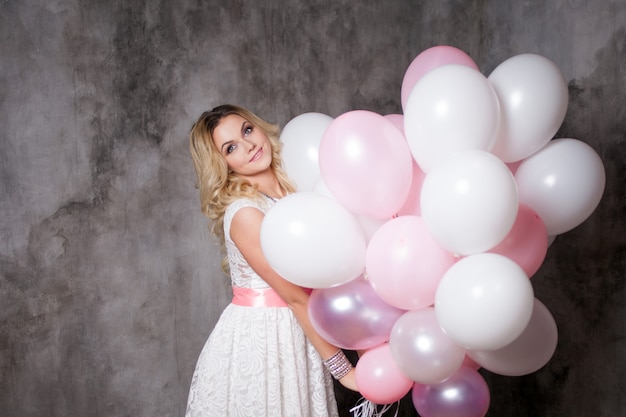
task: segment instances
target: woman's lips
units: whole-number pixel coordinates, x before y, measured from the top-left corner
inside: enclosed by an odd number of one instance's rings
[[[250,160],[249,162],[253,162],[259,159],[260,159],[263,154],[263,148],[260,148],[253,156]]]

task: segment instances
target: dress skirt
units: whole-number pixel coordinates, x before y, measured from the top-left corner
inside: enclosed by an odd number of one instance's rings
[[[192,379],[185,417],[338,417],[338,412],[334,394],[332,377],[326,371],[317,352],[307,339],[290,309],[286,307],[252,307],[229,304],[223,312],[200,354]]]

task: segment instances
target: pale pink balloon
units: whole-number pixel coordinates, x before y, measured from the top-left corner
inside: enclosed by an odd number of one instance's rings
[[[415,160],[412,160],[412,178],[410,190],[404,205],[399,210],[398,215],[421,215],[420,202],[420,195],[425,175]],[[404,136],[404,115],[400,114],[386,114],[384,117],[391,121],[402,133]]]
[[[507,236],[496,246],[487,252],[501,254],[511,259],[521,266],[529,277],[535,274],[542,264],[546,257],[548,246],[548,238],[546,228],[543,222],[534,210],[524,204],[520,204],[515,222]]]
[[[340,115],[327,128],[320,144],[319,162],[321,175],[326,185],[336,199],[351,212],[372,217],[389,218],[398,212],[406,199],[410,189],[412,172],[412,159],[408,145],[403,135],[392,123],[383,116],[373,112],[362,110],[355,110]]]
[[[413,171],[411,185],[408,196],[404,204],[397,214],[399,215],[414,215],[421,216],[420,197],[423,183],[426,175],[415,161],[413,161]]]
[[[521,160],[514,162],[506,163],[507,166],[513,174],[515,174],[518,168],[522,161],[523,160]]]
[[[381,299],[373,290],[369,282],[360,277],[350,282],[342,285],[324,289],[317,289],[312,292],[307,306],[311,324],[324,339],[342,348],[354,350],[365,350],[379,345],[389,340],[391,329],[396,321],[405,311],[388,304]]]
[[[422,308],[433,304],[435,295],[439,282],[449,267],[455,263],[456,257],[451,253],[442,248],[430,235],[422,218],[417,216],[400,216],[387,222],[376,231],[369,242],[366,254],[366,269],[369,280],[374,290],[384,301],[401,309],[410,310]]]
[[[477,363],[467,354],[466,354],[463,360],[462,367],[465,367],[474,370],[478,370],[482,367]]]
[[[431,70],[443,65],[454,64],[464,65],[479,71],[478,66],[468,54],[461,50],[451,46],[441,45],[429,48],[420,53],[411,63],[405,72],[401,88],[401,100],[402,108],[405,109],[410,94],[412,89],[422,76]]]
[[[377,404],[389,404],[397,401],[404,397],[410,390],[413,385],[413,381],[404,374],[396,363],[393,358],[388,344],[383,344],[365,352],[360,358],[355,369],[355,373],[356,383],[360,393],[367,399]]]
[[[396,127],[396,129],[397,127],[404,136],[404,115],[402,114],[387,114],[383,116],[388,120],[392,122]]]
[[[462,365],[466,351],[445,334],[438,322],[434,308],[430,307],[424,309],[409,311],[403,314],[395,323],[392,329],[389,344],[393,357],[404,373],[413,381],[425,384],[434,384],[442,382],[456,373]]]
[[[488,385],[480,373],[470,368],[461,367],[457,373],[445,381],[439,384],[426,385],[417,383],[413,386],[412,397],[414,407],[421,417],[485,417],[488,411],[491,398]]]

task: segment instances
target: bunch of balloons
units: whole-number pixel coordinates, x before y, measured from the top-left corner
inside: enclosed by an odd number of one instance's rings
[[[413,404],[422,417],[486,415],[491,400],[487,384],[477,369],[482,368],[501,375],[516,376],[535,372],[547,363],[557,347],[557,327],[551,312],[535,296],[530,279],[543,263],[551,240],[584,222],[598,206],[605,187],[605,171],[601,159],[591,147],[576,138],[553,138],[565,117],[568,99],[567,83],[555,63],[537,54],[520,54],[500,63],[487,78],[465,52],[450,46],[435,46],[420,53],[406,70],[401,91],[402,114],[383,115],[363,110],[350,111],[335,118],[319,113],[304,113],[292,119],[281,132],[286,170],[296,183],[299,191],[278,201],[265,217],[261,231],[262,249],[273,268],[290,282],[313,289],[308,308],[313,325],[325,339],[343,348],[362,352],[356,367],[356,380],[363,397],[378,404],[391,404],[412,391]]]

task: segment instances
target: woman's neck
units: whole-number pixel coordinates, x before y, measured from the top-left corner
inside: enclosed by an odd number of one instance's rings
[[[269,197],[275,199],[279,199],[281,198],[286,194],[277,182],[274,186],[269,187],[265,187],[259,186],[258,189],[259,192]]]
[[[259,192],[269,197],[274,198],[280,198],[284,196],[285,192],[280,185],[276,176],[272,173],[268,175],[259,176],[251,180],[252,184],[256,185]]]

